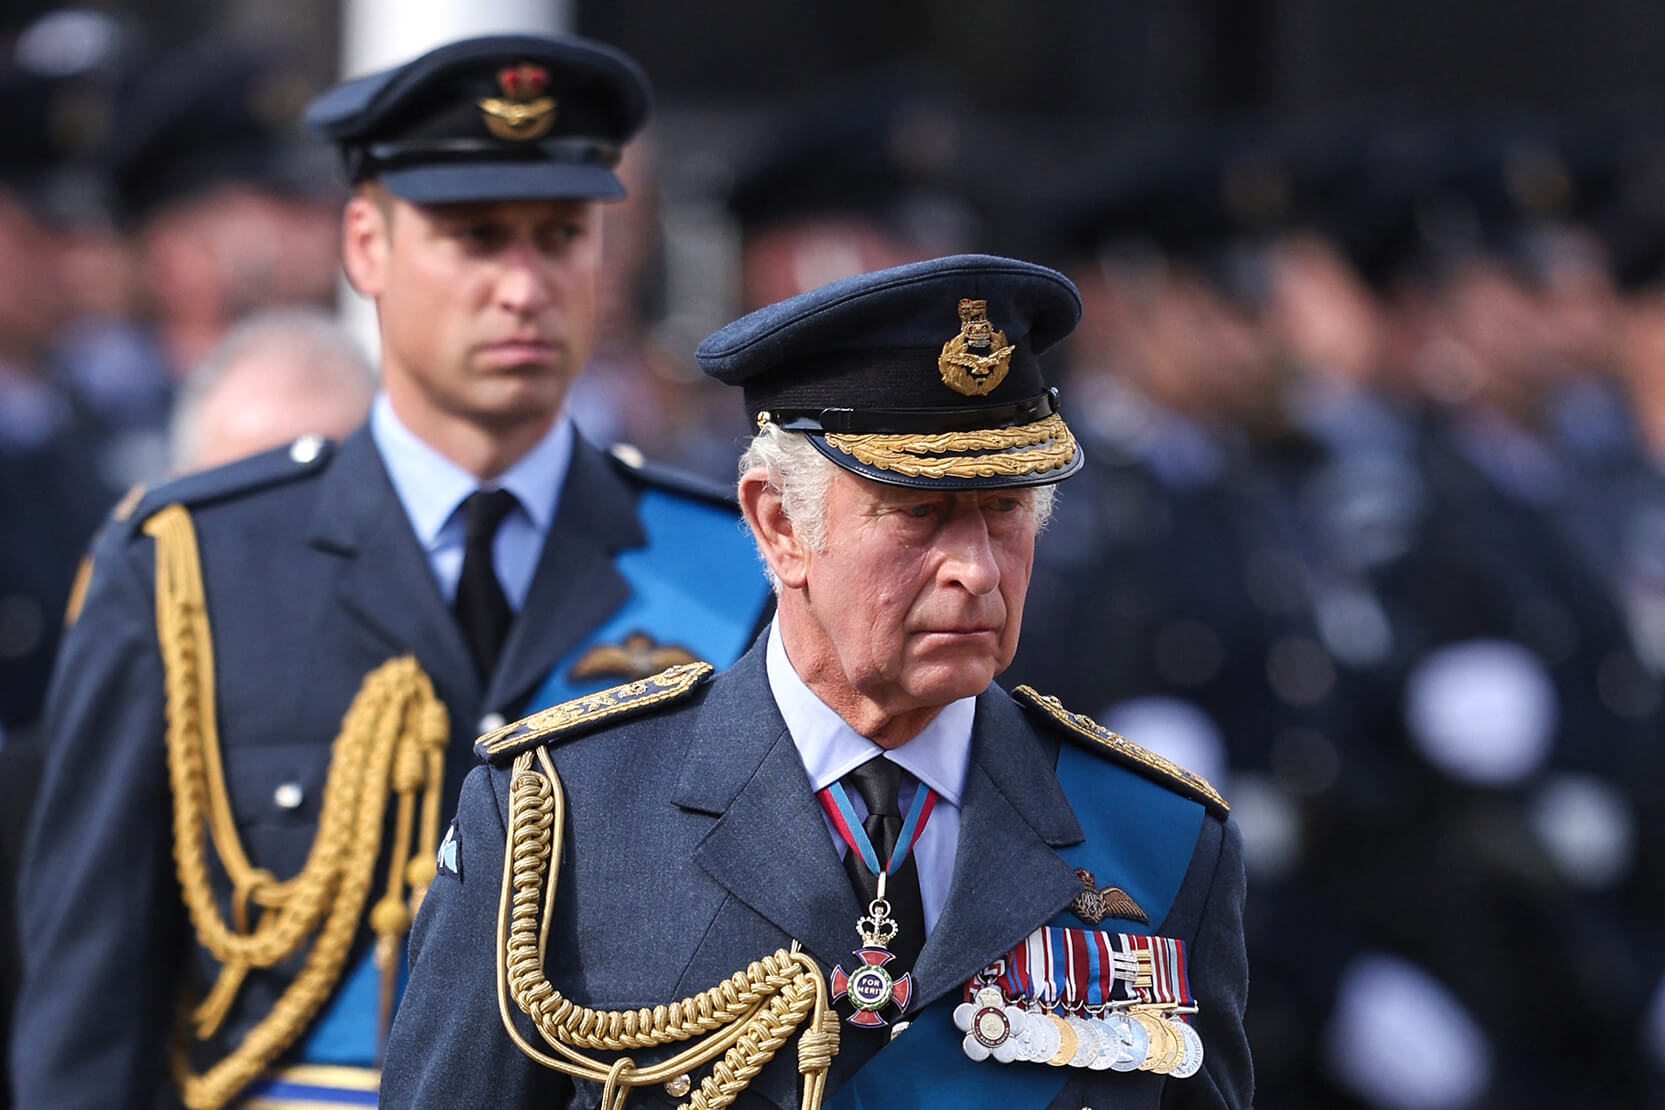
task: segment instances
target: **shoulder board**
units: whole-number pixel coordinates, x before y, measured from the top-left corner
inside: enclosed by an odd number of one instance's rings
[[[678,701],[708,680],[716,669],[707,662],[674,665],[648,678],[622,684],[552,706],[485,734],[476,741],[475,749],[479,758],[500,762],[528,749],[577,737],[610,723]]]
[[[1227,803],[1207,780],[1099,724],[1088,717],[1065,709],[1056,698],[1040,694],[1031,687],[1024,685],[1013,690],[1013,696],[1019,703],[1051,720],[1075,742],[1129,766],[1144,776],[1203,804],[1223,818],[1230,811]]]
[[[132,484],[110,511],[107,521],[101,523],[89,541],[88,548],[79,561],[72,583],[64,614],[64,624],[66,628],[74,625],[79,618],[91,580],[96,554],[107,532],[114,526],[118,529],[126,525],[144,497],[147,488],[144,482]]]
[[[196,505],[242,495],[288,482],[316,473],[326,465],[333,452],[333,444],[322,436],[304,435],[287,445],[203,471],[183,475],[146,492],[131,510],[128,519],[136,527],[151,515],[170,504]]]
[[[647,460],[639,448],[627,443],[617,443],[608,449],[607,455],[616,468],[632,480],[697,499],[718,504],[737,511],[738,507],[737,497],[733,489],[699,474]]]
[[[142,482],[133,484],[111,510],[110,519],[115,522],[123,522],[129,519],[142,501],[147,491],[147,485]]]

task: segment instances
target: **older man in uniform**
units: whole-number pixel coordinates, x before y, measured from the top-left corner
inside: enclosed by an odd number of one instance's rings
[[[681,661],[734,659],[760,627],[769,592],[738,529],[733,503],[586,444],[563,414],[564,395],[595,340],[600,202],[623,194],[611,167],[648,112],[648,85],[630,58],[585,40],[505,35],[452,43],[401,67],[341,84],[314,104],[308,122],[341,148],[355,187],[345,212],[343,258],[353,283],[378,304],[382,385],[367,425],[335,446],[317,437],[161,487],[118,513],[97,547],[84,609],[62,652],[49,701],[47,763],[21,889],[26,965],[14,1043],[20,1104],[33,1107],[247,1106],[374,1105],[381,1043],[401,988],[402,944],[477,733],[509,717]]]
[[[471,773],[412,940],[412,981],[389,1043],[386,1092],[399,1106],[614,1106],[632,1088],[637,1105],[794,1106],[817,1106],[1249,1107],[1253,1080],[1242,1022],[1248,976],[1241,929],[1242,845],[1224,803],[1208,784],[1025,686],[1009,696],[992,683],[1016,650],[1035,544],[1058,482],[1079,468],[1082,457],[1035,360],[1077,322],[1080,298],[1061,274],[1022,261],[974,255],[931,260],[845,279],[755,312],[708,338],[698,353],[707,372],[742,389],[758,431],[741,466],[740,504],[779,595],[774,624],[730,671],[689,665],[547,710],[483,737],[476,747],[489,763]]]

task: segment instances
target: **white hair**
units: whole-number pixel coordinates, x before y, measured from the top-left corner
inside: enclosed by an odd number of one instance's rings
[[[211,429],[204,427],[203,412],[208,399],[246,359],[270,352],[282,353],[282,371],[319,392],[367,402],[378,386],[375,371],[359,343],[322,309],[296,306],[270,309],[251,314],[229,329],[197,368],[186,379],[174,403],[170,422],[169,447],[172,464],[179,472],[194,468],[202,457]]]
[[[742,476],[753,470],[765,470],[767,486],[780,495],[783,511],[806,546],[814,552],[825,551],[827,539],[826,504],[827,496],[838,467],[800,433],[788,431],[773,423],[766,423],[749,442],[739,461],[739,471]],[[1029,487],[1034,492],[1033,507],[1037,534],[1045,528],[1051,517],[1055,501],[1056,485]],[[780,585],[765,559],[764,569],[772,587],[779,594]]]

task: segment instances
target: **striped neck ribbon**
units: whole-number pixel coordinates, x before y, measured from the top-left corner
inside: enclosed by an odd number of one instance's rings
[[[902,866],[926,826],[937,799],[936,793],[920,781],[898,838],[892,857],[881,865],[876,849],[859,819],[847,793],[837,781],[817,792],[817,798],[836,831],[853,852],[858,853],[870,872],[876,876],[882,872],[894,873]]]

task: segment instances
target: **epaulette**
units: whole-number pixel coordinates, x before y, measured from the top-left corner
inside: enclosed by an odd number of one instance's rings
[[[1022,685],[1013,690],[1013,697],[1021,704],[1036,711],[1058,726],[1075,742],[1131,767],[1142,775],[1203,804],[1223,819],[1229,812],[1229,805],[1206,779],[1133,742],[1084,715],[1066,710],[1055,697],[1041,695],[1030,686]]]
[[[733,489],[696,473],[648,460],[640,449],[629,443],[616,443],[606,453],[617,469],[633,480],[738,511],[737,497]]]
[[[141,482],[132,484],[110,511],[107,521],[100,524],[78,564],[64,611],[64,628],[72,627],[79,618],[91,580],[96,552],[109,526],[125,524],[132,516],[146,493],[147,484]]]
[[[302,435],[290,444],[206,470],[188,473],[145,492],[126,519],[136,528],[157,511],[171,504],[196,505],[243,495],[310,475],[325,466],[333,452],[333,444],[321,435]]]
[[[607,724],[680,700],[708,680],[716,669],[707,662],[678,664],[646,678],[626,683],[554,705],[480,736],[474,745],[477,756],[488,761],[504,761],[527,749],[580,736]]]

